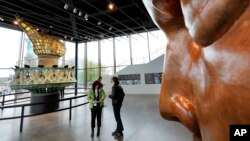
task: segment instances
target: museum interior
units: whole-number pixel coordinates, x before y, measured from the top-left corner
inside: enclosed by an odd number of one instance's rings
[[[201,141],[245,141],[250,135],[250,87],[250,48],[250,0],[242,0],[238,1],[226,0],[216,1],[208,0],[58,0],[0,0],[0,123],[0,141],[83,141]]]

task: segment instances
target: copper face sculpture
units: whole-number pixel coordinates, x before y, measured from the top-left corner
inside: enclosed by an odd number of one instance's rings
[[[250,98],[250,11],[249,0],[143,0],[146,7],[152,18],[155,22],[165,33],[168,39],[164,64],[163,76],[159,106],[162,117],[168,120],[180,121],[193,133],[195,141],[229,141],[229,130],[230,124],[250,124],[250,108],[249,104]]]

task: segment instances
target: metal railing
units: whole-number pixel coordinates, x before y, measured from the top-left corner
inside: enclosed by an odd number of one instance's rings
[[[16,116],[10,117],[0,118],[0,120],[5,120],[16,119],[20,118],[20,132],[24,131],[23,130],[23,119],[27,117],[36,116],[50,113],[57,112],[65,110],[69,110],[69,120],[73,119],[72,118],[72,108],[75,108],[84,105],[88,104],[88,102],[84,102],[80,104],[74,105],[72,107],[72,101],[73,99],[77,99],[88,96],[86,94],[84,95],[71,97],[69,98],[65,98],[58,100],[51,101],[45,102],[33,103],[23,104],[7,106],[0,106],[1,109],[13,108],[17,108],[21,107],[21,114],[20,116]],[[65,108],[60,108],[56,110],[48,112],[32,114],[24,115],[25,107],[29,107],[32,106],[45,104],[54,103],[62,102],[63,101],[69,101],[69,106]]]

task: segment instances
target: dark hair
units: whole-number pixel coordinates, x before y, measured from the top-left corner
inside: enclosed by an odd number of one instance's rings
[[[98,88],[99,90],[101,87],[101,83],[99,81],[95,81],[94,83],[93,81],[92,88],[93,92],[94,91],[96,86],[99,85]]]
[[[102,79],[101,75],[98,79],[98,80]]]
[[[115,85],[119,85],[119,81],[118,77],[114,76],[113,78],[112,76],[112,81],[113,81]]]

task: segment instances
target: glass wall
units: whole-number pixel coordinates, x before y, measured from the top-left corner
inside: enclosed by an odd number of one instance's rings
[[[38,62],[38,58],[36,54],[34,53],[33,49],[33,45],[31,41],[28,37],[26,33],[24,33],[23,50],[23,55],[22,55],[23,57],[21,61],[21,65],[22,67],[24,63],[25,64],[32,66],[37,66]]]
[[[152,31],[148,33],[149,37],[149,41],[150,51],[151,60],[152,60],[158,57],[163,54],[165,54],[166,51],[167,39],[165,35],[161,30],[156,30],[158,31]]]
[[[124,66],[132,64],[130,62],[130,54],[129,39],[127,36],[123,36],[121,37],[117,37],[115,38],[116,54],[116,66]]]
[[[100,41],[100,56],[98,54],[98,41],[92,41],[87,43],[81,43],[78,46],[78,79],[78,86],[82,87],[84,83],[84,75],[85,67],[84,62],[85,57],[87,58],[87,83],[90,84],[99,77],[99,70],[101,71],[101,77],[109,76],[114,74],[114,68],[116,68],[116,72],[118,72],[122,69],[131,64],[131,58],[134,65],[135,64],[143,64],[149,62],[149,53],[152,60],[156,58],[165,53],[167,40],[164,33],[160,30],[148,32],[148,38],[147,33],[143,33],[126,36],[119,37],[115,37],[115,53],[113,47],[113,38],[105,39]],[[25,33],[22,41],[22,32],[14,30],[4,28],[0,28],[0,60],[9,60],[7,61],[0,61],[0,78],[5,79],[9,77],[14,74],[14,71],[10,68],[16,65],[28,64],[32,66],[37,64],[37,56],[34,54],[32,44]],[[64,42],[66,47],[66,54],[62,57],[60,59],[59,65],[69,65],[70,68],[75,65],[75,42]],[[86,44],[87,48],[87,57],[85,54],[85,44]],[[99,57],[101,62],[101,68],[99,69]],[[22,64],[16,62],[21,59]],[[116,60],[116,66],[114,66],[114,59]],[[21,49],[21,43],[24,46]],[[129,49],[131,44],[131,50]],[[114,53],[116,57],[114,58]],[[146,39],[149,38],[149,41]]]
[[[71,42],[65,42],[66,52],[64,56],[63,65],[69,65],[69,67],[75,66],[75,50],[76,52],[75,47],[75,43]]]
[[[101,51],[101,75],[104,79],[107,76],[114,74],[114,66],[113,68],[114,64],[113,43],[113,39],[111,38],[109,39],[101,40],[101,49],[100,47]]]
[[[147,33],[141,33],[139,34],[131,35],[131,39],[132,53],[133,64],[144,64],[149,62],[149,55],[148,46],[147,37]]]
[[[84,74],[84,68],[85,64],[84,60],[85,56],[85,43],[79,43],[78,46],[78,80],[77,78],[78,82],[78,87],[83,87],[84,85],[84,77],[85,79]]]
[[[87,45],[87,80],[88,86],[99,77],[98,59],[98,41],[91,41],[93,42],[88,42]]]
[[[20,54],[19,56],[20,48],[22,32],[14,30],[4,28],[0,27],[0,91],[1,91],[6,88],[11,78],[14,74],[14,72],[12,68],[16,65],[18,65],[17,63],[20,56]]]

